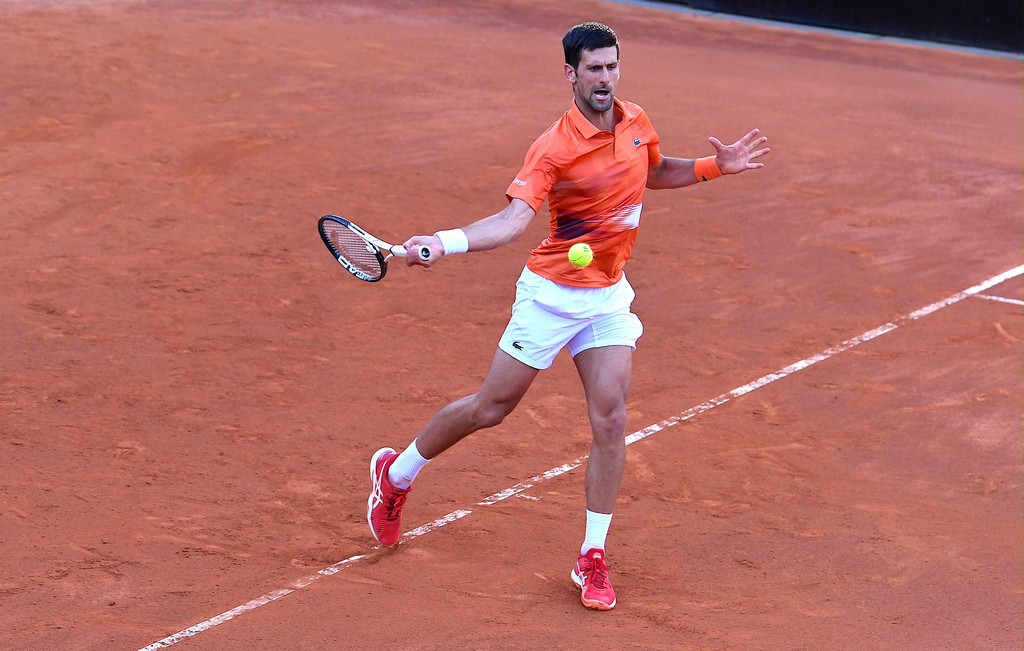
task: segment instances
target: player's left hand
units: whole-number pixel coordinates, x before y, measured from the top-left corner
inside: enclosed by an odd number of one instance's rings
[[[715,137],[710,137],[709,141],[716,150],[716,163],[723,174],[736,174],[749,169],[756,169],[764,167],[764,163],[751,161],[770,152],[770,148],[766,147],[760,148],[767,141],[767,137],[758,137],[759,129],[755,128],[733,144],[727,146]]]

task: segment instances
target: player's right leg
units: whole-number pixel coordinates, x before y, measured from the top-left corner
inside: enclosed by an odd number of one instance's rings
[[[525,268],[517,282],[516,296],[510,320],[500,340],[485,381],[478,392],[455,401],[438,412],[416,437],[414,444],[397,456],[390,448],[379,450],[370,472],[376,474],[368,507],[368,519],[375,538],[389,545],[396,544],[400,533],[400,517],[407,490],[416,474],[427,462],[473,432],[497,425],[516,407],[540,370],[550,367],[558,352],[589,322],[576,315],[552,311],[553,304],[562,302],[562,292],[569,292],[569,305],[579,302],[578,288],[561,287]],[[604,305],[603,295],[592,301]],[[385,468],[379,473],[376,467],[378,463]]]
[[[499,349],[495,354],[487,377],[478,392],[455,401],[438,412],[419,433],[412,445],[399,455],[391,448],[382,448],[373,455],[370,466],[371,488],[367,509],[368,522],[375,539],[386,545],[396,545],[401,533],[401,513],[414,476],[427,462],[473,432],[499,424],[519,403],[539,371],[519,361]]]
[[[421,431],[416,439],[417,446],[425,458],[432,459],[475,431],[496,426],[514,410],[532,383],[539,371],[510,356],[499,348],[495,353],[487,376],[479,391],[449,404],[436,414]]]

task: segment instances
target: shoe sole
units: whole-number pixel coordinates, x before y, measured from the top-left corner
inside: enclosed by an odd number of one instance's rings
[[[367,501],[367,521],[372,534],[375,540],[381,542],[377,536],[372,524],[372,512],[374,496],[378,491],[380,483],[384,477],[377,475],[377,463],[382,454],[393,453],[396,451],[389,447],[384,447],[375,452],[371,458],[369,469],[369,474],[371,485],[371,491]]]
[[[610,604],[594,600],[589,600],[584,597],[584,587],[583,582],[578,576],[574,569],[570,572],[570,577],[575,586],[579,588],[581,592],[581,603],[587,608],[600,611],[607,611],[613,609],[617,602],[617,599]]]

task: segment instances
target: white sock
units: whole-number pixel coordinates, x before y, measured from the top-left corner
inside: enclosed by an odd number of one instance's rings
[[[599,549],[604,550],[606,539],[610,526],[612,514],[608,514],[598,513],[586,510],[586,530],[585,539],[581,548],[581,555],[592,549]]]
[[[415,439],[396,459],[389,469],[388,478],[392,485],[401,489],[408,489],[419,472],[430,460],[423,457],[418,450]]]

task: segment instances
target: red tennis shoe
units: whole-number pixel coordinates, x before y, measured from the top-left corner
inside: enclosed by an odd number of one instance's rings
[[[605,562],[605,551],[600,549],[590,549],[585,554],[580,555],[571,573],[571,578],[575,585],[581,589],[581,601],[586,607],[597,610],[611,610],[616,604],[616,596],[609,577],[609,571]]]
[[[386,447],[377,451],[371,458],[370,467],[371,490],[367,504],[367,519],[374,538],[385,545],[392,546],[397,544],[401,533],[401,512],[410,489],[400,489],[392,485],[388,478],[388,470],[398,456],[394,449]]]

